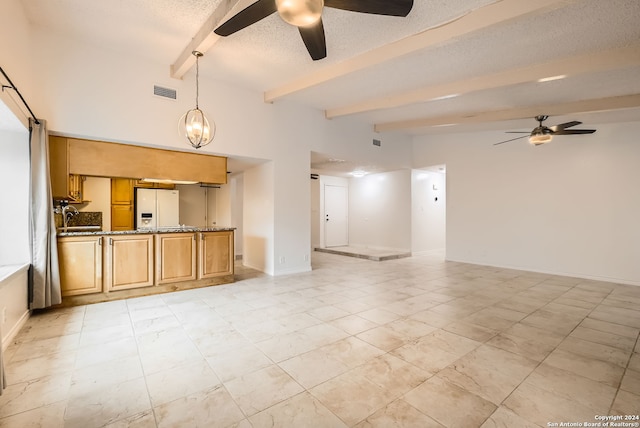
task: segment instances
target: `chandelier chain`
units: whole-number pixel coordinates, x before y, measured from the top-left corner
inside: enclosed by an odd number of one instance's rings
[[[199,96],[199,57],[200,56],[196,55],[196,109],[199,109],[199,102],[198,104]]]

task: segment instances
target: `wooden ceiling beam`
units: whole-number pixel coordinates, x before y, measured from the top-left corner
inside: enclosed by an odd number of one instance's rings
[[[540,79],[562,75],[569,77],[581,74],[599,72],[636,66],[640,66],[640,43],[620,49],[604,51],[582,55],[516,69],[506,70],[498,73],[437,85],[429,86],[399,94],[368,100],[363,102],[327,110],[324,115],[329,119],[337,117],[377,110],[392,108],[434,100],[455,95],[462,95],[482,90],[499,88],[519,84],[536,82]]]
[[[495,111],[480,112],[415,119],[375,124],[374,128],[375,132],[404,131],[414,129],[461,124],[469,124],[513,120],[531,118],[543,114],[553,116],[615,110],[640,107],[640,94],[629,95],[577,101],[553,105],[534,106]]]
[[[530,15],[538,14],[556,7],[562,6],[577,0],[501,0],[471,11],[460,17],[449,22],[372,50],[339,63],[331,65],[267,91],[264,95],[264,100],[269,103],[286,96],[349,74],[428,48],[433,47],[476,31]]]
[[[193,50],[205,53],[222,37],[213,32],[218,26],[236,13],[241,7],[245,7],[252,1],[244,0],[222,0],[211,15],[205,22],[189,43],[180,54],[177,59],[170,67],[170,75],[172,78],[181,79],[186,73],[195,63],[195,58],[192,54]]]

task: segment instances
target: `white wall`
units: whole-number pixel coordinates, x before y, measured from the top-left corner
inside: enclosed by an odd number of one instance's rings
[[[237,174],[232,176],[230,180],[233,185],[234,190],[231,196],[231,226],[236,227],[235,234],[235,255],[240,257],[243,253],[244,230],[243,226],[244,206],[244,174]]]
[[[111,181],[109,178],[99,177],[86,177],[83,186],[84,193],[83,198],[92,201],[85,205],[77,207],[80,211],[89,212],[102,212],[102,229],[106,231],[111,230]]]
[[[30,263],[29,236],[29,183],[30,179],[29,168],[29,140],[28,130],[21,132],[0,131],[0,181],[3,185],[0,189],[0,199],[2,200],[0,212],[0,265]]]
[[[363,177],[349,179],[349,244],[355,246],[411,252],[411,170],[401,170],[386,173],[370,174]]]
[[[504,139],[504,134],[496,132],[418,137],[414,144],[415,165],[447,164],[447,259],[475,263],[636,284],[640,285],[640,191],[639,144],[640,122],[619,124],[588,125],[598,130],[592,135],[557,137],[552,143],[536,148],[522,141],[497,146],[491,144]]]
[[[244,171],[244,181],[245,185],[243,203],[244,208],[243,221],[244,228],[243,241],[243,264],[252,268],[260,270],[272,275],[274,274],[274,253],[273,249],[274,237],[274,162],[268,162]]]
[[[444,249],[446,244],[446,175],[440,172],[420,170],[412,170],[412,253],[416,254],[429,252]]]
[[[34,85],[32,67],[32,48],[30,28],[20,0],[3,0],[1,4],[0,23],[0,43],[1,61],[0,65],[10,78],[39,118],[43,117],[37,108],[36,85]],[[22,113],[24,107],[19,101],[13,102],[18,98],[12,90],[2,90],[0,94],[0,98],[22,123],[28,129],[28,118]],[[3,76],[2,81],[6,83]]]

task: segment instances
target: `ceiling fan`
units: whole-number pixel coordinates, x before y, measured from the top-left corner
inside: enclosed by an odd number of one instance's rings
[[[549,127],[542,124],[549,117],[546,115],[539,115],[534,118],[540,124],[530,132],[522,131],[507,131],[507,133],[521,133],[528,134],[530,144],[537,146],[550,142],[555,135],[564,135],[591,134],[597,131],[594,129],[566,129],[580,124],[583,122],[573,121],[564,123]],[[498,145],[527,137],[527,135],[522,136],[493,144]]]
[[[328,7],[350,11],[373,14],[406,17],[413,7],[413,0],[258,0],[232,17],[213,31],[220,36],[228,36],[259,21],[273,13],[277,12],[284,21],[298,28],[301,36],[312,59],[319,60],[326,57],[326,44],[322,18],[322,7]]]

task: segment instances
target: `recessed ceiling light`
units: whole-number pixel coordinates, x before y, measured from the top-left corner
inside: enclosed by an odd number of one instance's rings
[[[553,76],[542,78],[537,80],[537,82],[541,83],[546,82],[563,79],[567,77],[566,75],[555,75],[557,76]]]
[[[350,173],[353,177],[357,177],[358,178],[363,177],[367,174],[366,171],[360,170],[356,170]]]

